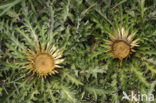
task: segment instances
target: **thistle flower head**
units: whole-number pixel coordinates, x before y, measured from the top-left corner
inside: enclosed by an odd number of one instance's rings
[[[55,46],[50,47],[50,45],[46,45],[48,46],[46,47],[43,45],[39,46],[41,45],[38,44],[36,45],[34,50],[30,50],[26,52],[26,54],[28,62],[26,68],[27,68],[36,73],[40,76],[42,76],[46,77],[47,75],[51,75],[59,72],[55,69],[57,68],[60,68],[59,64],[63,62],[63,59],[61,59],[63,51],[59,50],[58,49],[57,51]]]
[[[138,46],[138,40],[140,39],[133,40],[133,38],[136,33],[134,32],[130,34],[129,35],[129,31],[124,29],[125,28],[121,27],[119,29],[113,32],[114,33],[109,35],[111,40],[112,41],[107,41],[107,44],[109,44],[111,48],[110,51],[111,55],[115,58],[116,58],[120,59],[120,63],[122,63],[122,60],[125,58],[129,57],[131,53],[136,51],[133,49],[135,46]]]

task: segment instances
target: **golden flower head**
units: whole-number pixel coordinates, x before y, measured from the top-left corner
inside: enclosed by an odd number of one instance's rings
[[[138,46],[138,40],[140,39],[133,40],[133,38],[136,33],[137,32],[134,32],[130,34],[129,35],[129,31],[124,29],[125,28],[121,27],[119,29],[113,32],[114,33],[109,35],[111,40],[112,41],[106,41],[106,43],[110,45],[111,49],[110,48],[111,55],[115,58],[116,58],[120,59],[120,63],[122,63],[122,60],[125,58],[129,57],[132,52],[136,52],[135,51],[133,48],[133,47]]]
[[[48,43],[46,47],[43,45],[41,45],[41,46],[37,43],[34,50],[29,50],[26,54],[28,62],[26,68],[30,69],[32,72],[33,70],[33,72],[38,74],[38,76],[42,76],[46,77],[47,75],[51,75],[59,72],[55,69],[57,68],[60,68],[59,64],[63,62],[64,60],[65,59],[61,59],[63,51],[59,50],[58,49],[57,51],[55,46],[50,47],[50,46]]]

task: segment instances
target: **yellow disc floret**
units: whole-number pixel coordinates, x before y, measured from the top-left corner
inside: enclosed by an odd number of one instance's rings
[[[34,65],[35,71],[39,73],[39,74],[46,75],[52,71],[54,69],[55,65],[53,57],[47,53],[41,53],[37,55],[34,61]]]
[[[112,54],[114,57],[115,58],[119,58],[121,60],[129,56],[130,52],[130,47],[126,42],[122,41],[117,41],[119,42],[115,42],[112,46]]]

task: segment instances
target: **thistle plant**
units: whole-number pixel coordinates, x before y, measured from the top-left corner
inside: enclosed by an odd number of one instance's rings
[[[103,18],[102,7],[100,8],[94,7],[90,12],[89,16],[94,25],[92,28],[92,34],[96,34],[95,39],[100,42],[96,46],[92,55],[92,58],[97,58],[99,61],[99,66],[105,68],[105,72],[103,75],[99,75],[97,79],[99,79],[98,86],[103,86],[107,97],[103,100],[98,90],[91,93],[95,100],[99,102],[107,101],[115,103],[128,102],[128,100],[121,100],[123,96],[123,90],[129,95],[133,90],[136,94],[139,92],[143,94],[148,94],[151,87],[153,88],[150,84],[155,82],[155,75],[156,77],[155,70],[155,50],[154,46],[155,42],[152,38],[155,38],[155,26],[153,27],[150,26],[151,21],[146,21],[145,15],[149,15],[147,9],[145,6],[144,0],[142,0],[140,5],[140,2],[130,1],[126,3],[119,2],[119,6],[115,6],[111,8],[107,7],[106,9],[110,8],[109,9],[109,13],[105,13],[106,18]],[[139,13],[135,12],[136,7],[133,5],[137,5],[143,9],[138,9]],[[100,15],[94,15],[96,11]],[[110,93],[106,92],[108,89]],[[87,4],[93,4],[93,2]],[[101,5],[98,2],[97,5]],[[137,25],[141,23],[143,25]],[[144,99],[143,102],[147,102]],[[155,94],[154,90],[152,93]],[[131,13],[134,12],[134,15]],[[141,18],[143,19],[138,19]]]
[[[69,57],[66,55],[66,48],[70,33],[69,34],[69,29],[65,29],[64,23],[66,22],[66,13],[68,13],[69,5],[70,1],[58,4],[65,8],[57,12],[57,8],[52,8],[52,6],[56,4],[55,0],[52,5],[51,2],[46,2],[46,7],[43,12],[37,13],[37,10],[41,10],[38,8],[32,12],[32,8],[28,8],[28,5],[31,4],[33,5],[31,1],[27,3],[24,1],[19,5],[23,8],[16,12],[20,14],[18,19],[14,19],[13,21],[2,18],[6,25],[2,26],[6,29],[1,33],[7,37],[9,41],[5,43],[7,50],[7,61],[4,63],[5,67],[4,71],[5,76],[2,85],[6,85],[2,92],[1,101],[5,103],[6,102],[12,103],[15,102],[25,102],[29,103],[34,101],[37,102],[51,102],[55,103],[70,102],[74,103],[78,101],[73,91],[75,87],[83,85],[82,81],[77,80],[75,76],[69,76],[73,73],[67,67],[68,63],[65,59]],[[59,17],[61,18],[55,17],[57,15],[63,15]],[[42,15],[46,15],[43,18]],[[14,8],[11,9],[14,10]]]

